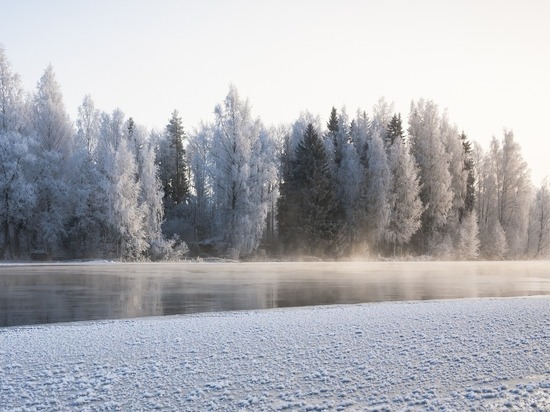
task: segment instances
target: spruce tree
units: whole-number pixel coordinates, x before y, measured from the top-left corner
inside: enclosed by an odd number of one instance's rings
[[[292,166],[295,174],[292,179],[298,192],[297,199],[299,207],[297,221],[297,225],[302,233],[302,247],[305,252],[320,255],[328,254],[337,255],[338,251],[333,249],[337,243],[342,218],[342,214],[334,195],[334,184],[324,146],[312,124],[309,124],[305,132],[303,141],[297,147],[295,159]]]
[[[325,137],[326,147],[332,157],[335,169],[339,167],[342,160],[342,153],[341,134],[344,132],[341,128],[340,120],[335,107],[332,107],[331,113],[329,119],[327,123],[327,131]]]
[[[400,113],[398,115],[394,114],[391,119],[387,127],[387,143],[390,147],[394,144],[396,139],[399,138],[404,142],[405,136],[404,131],[402,125],[402,121]]]
[[[184,203],[188,197],[189,191],[186,160],[186,152],[183,145],[186,135],[182,124],[182,120],[177,110],[174,110],[166,128],[167,137],[171,153],[170,160],[172,163],[172,174],[169,178],[169,182],[165,182],[165,194],[168,195],[175,204]]]
[[[330,134],[331,133],[336,133],[338,130],[338,120],[337,111],[335,107],[332,107],[331,113],[329,119],[327,123],[327,128]]]
[[[279,237],[281,242],[282,248],[290,250],[297,245],[299,236],[297,227],[298,207],[298,186],[297,175],[292,167],[295,163],[291,161],[293,152],[290,147],[290,135],[285,138],[281,160],[281,172],[282,178],[279,184],[279,197],[277,200],[277,216]]]
[[[461,214],[461,221],[464,213],[470,213],[473,211],[475,202],[475,185],[474,164],[472,156],[472,150],[471,143],[468,141],[467,136],[463,131],[460,136],[462,143],[464,151],[464,169],[467,174],[466,189],[466,193],[464,203],[464,210]]]

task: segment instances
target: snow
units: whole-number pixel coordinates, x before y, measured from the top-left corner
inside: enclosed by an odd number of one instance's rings
[[[454,410],[479,409],[550,410],[550,297],[530,297],[370,304],[236,312],[6,328],[0,328],[0,410],[19,411],[49,410],[312,410]]]

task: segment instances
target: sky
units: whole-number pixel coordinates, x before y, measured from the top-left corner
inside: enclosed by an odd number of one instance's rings
[[[332,107],[345,107],[351,116],[359,108],[369,112],[381,96],[395,104],[395,110],[407,118],[411,101],[423,98],[433,100],[468,137],[487,148],[492,137],[502,138],[504,129],[511,129],[532,171],[533,182],[538,185],[544,176],[550,176],[550,129],[548,125],[550,86],[550,0],[339,0],[285,0],[273,1],[251,0],[0,0],[0,39],[14,70],[21,75],[25,89],[32,91],[46,67],[51,63],[63,93],[66,107],[73,121],[85,94],[90,94],[100,110],[111,111],[118,107],[142,125],[162,130],[174,109],[179,111],[186,129],[190,132],[202,122],[212,120],[215,105],[223,100],[233,83],[241,96],[249,99],[253,113],[269,125],[293,122],[305,109],[326,119]]]

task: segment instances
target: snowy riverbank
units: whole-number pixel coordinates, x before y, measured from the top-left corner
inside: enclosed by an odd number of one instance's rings
[[[550,297],[527,298],[462,300],[407,303],[390,303],[226,313],[8,328],[0,328],[0,410],[6,410],[267,410],[371,410],[441,410],[464,410],[469,408],[550,410]]]

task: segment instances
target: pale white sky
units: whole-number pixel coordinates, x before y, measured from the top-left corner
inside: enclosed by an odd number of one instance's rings
[[[332,106],[346,106],[350,116],[359,107],[369,112],[380,96],[395,102],[396,110],[407,116],[411,100],[422,97],[434,100],[442,109],[447,108],[452,122],[485,147],[493,135],[501,138],[503,128],[512,129],[532,170],[534,183],[539,184],[543,176],[550,175],[550,129],[548,124],[550,89],[550,0],[339,0],[286,0],[272,1],[250,0],[123,0],[0,0],[0,40],[15,71],[21,74],[26,89],[33,89],[46,66],[52,64],[62,88],[67,109],[74,120],[77,108],[85,94],[91,94],[99,108],[110,111],[117,106],[138,122],[150,127],[163,128],[173,109],[178,108],[188,131],[197,126],[201,119],[210,120],[215,105],[226,96],[230,82],[235,84],[241,96],[250,98],[254,115],[260,116],[268,125],[293,121],[305,109],[326,118]]]

